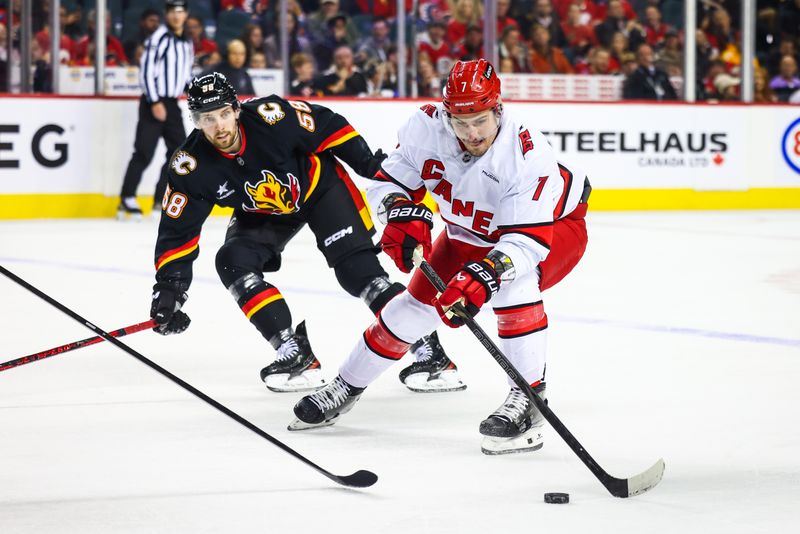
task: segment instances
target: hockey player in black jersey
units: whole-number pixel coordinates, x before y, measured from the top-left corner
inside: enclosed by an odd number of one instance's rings
[[[156,283],[153,290],[151,316],[160,324],[154,330],[165,335],[184,331],[191,321],[181,308],[192,280],[192,263],[198,257],[200,230],[215,205],[235,208],[223,245],[216,254],[216,268],[221,280],[239,304],[241,310],[277,352],[275,361],[261,370],[261,378],[271,391],[305,391],[324,386],[320,364],[310,347],[304,321],[293,331],[290,309],[279,289],[263,279],[263,273],[279,271],[282,251],[291,238],[307,223],[316,237],[317,245],[345,291],[364,300],[374,314],[404,289],[402,284],[392,283],[378,261],[372,236],[376,230],[360,193],[337,158],[341,159],[362,176],[371,178],[376,173],[384,156],[379,152],[375,154],[344,117],[323,106],[271,96],[239,103],[235,92],[222,74],[213,73],[194,79],[188,90],[188,105],[196,128],[171,158],[155,253]],[[437,341],[432,348],[428,335],[419,344],[420,350],[437,351],[439,359],[447,359]]]

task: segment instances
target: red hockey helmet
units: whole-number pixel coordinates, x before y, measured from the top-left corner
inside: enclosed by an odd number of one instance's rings
[[[485,58],[471,61],[457,61],[450,72],[443,93],[443,105],[446,111],[452,114],[465,114],[474,113],[489,109],[494,109],[499,103],[501,84],[493,66]]]

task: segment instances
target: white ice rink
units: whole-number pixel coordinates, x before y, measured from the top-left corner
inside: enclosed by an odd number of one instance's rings
[[[550,406],[604,468],[617,477],[631,476],[663,457],[667,463],[663,482],[649,493],[629,499],[613,499],[549,427],[544,448],[536,453],[490,457],[480,454],[478,423],[501,403],[507,391],[505,375],[466,329],[439,329],[445,348],[458,364],[469,389],[461,393],[420,395],[406,390],[396,378],[406,359],[370,387],[355,408],[334,427],[301,434],[285,430],[298,395],[269,393],[257,376],[273,351],[244,317],[213,271],[214,253],[224,237],[225,218],[207,222],[186,310],[194,322],[183,335],[162,337],[148,331],[121,340],[336,474],[370,468],[380,476],[376,486],[361,490],[343,489],[218,412],[107,342],[0,372],[0,533],[474,533],[800,533],[800,212],[590,213],[590,244],[584,260],[567,279],[544,295],[551,326],[547,376]],[[108,331],[148,319],[156,223],[124,224],[109,220],[0,222],[0,264]],[[288,247],[281,272],[268,277],[286,296],[296,321],[307,319],[311,341],[330,378],[371,318],[364,304],[342,292],[306,229]],[[92,336],[90,331],[0,275],[0,362]],[[543,504],[543,492],[570,492],[569,505]],[[479,320],[494,335],[493,315],[485,310]]]

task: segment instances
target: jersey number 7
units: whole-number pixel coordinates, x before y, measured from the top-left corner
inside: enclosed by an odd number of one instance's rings
[[[542,176],[538,178],[538,185],[531,200],[538,201],[542,192],[546,182],[549,176]]]

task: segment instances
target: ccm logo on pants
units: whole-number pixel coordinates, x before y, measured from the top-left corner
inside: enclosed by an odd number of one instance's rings
[[[349,234],[353,234],[353,229],[351,225],[346,228],[338,231],[331,235],[324,240],[324,246],[327,247],[336,241]]]

